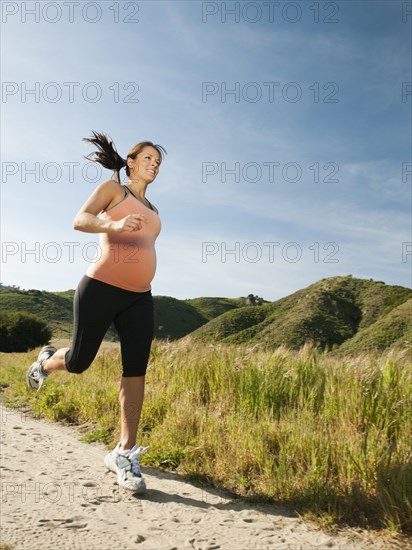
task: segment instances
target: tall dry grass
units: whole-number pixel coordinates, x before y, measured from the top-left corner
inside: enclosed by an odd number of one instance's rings
[[[244,496],[285,503],[301,513],[335,522],[345,521],[364,526],[382,527],[398,532],[412,532],[412,369],[408,350],[381,355],[366,354],[353,358],[337,358],[307,346],[295,353],[281,347],[273,352],[243,346],[205,345],[188,337],[177,342],[154,341],[148,374],[145,403],[140,425],[138,443],[151,446],[144,463],[169,469],[224,487]],[[119,411],[117,397],[121,369],[119,351],[108,345],[98,356],[91,368],[81,376],[58,373],[48,379],[39,394],[32,394],[25,387],[24,377],[28,364],[36,358],[36,351],[25,354],[2,354],[2,384],[6,386],[4,393],[9,402],[29,404],[37,413],[54,419],[90,423],[89,440],[101,440],[112,446],[119,437]]]

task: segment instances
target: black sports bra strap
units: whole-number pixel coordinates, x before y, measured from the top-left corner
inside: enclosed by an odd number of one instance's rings
[[[125,185],[126,186],[123,186],[125,190],[127,196],[130,194],[137,200],[143,204],[144,205],[141,200],[137,198],[131,190]],[[148,199],[146,197],[146,199],[149,204],[151,210],[154,211],[154,209],[152,205]]]

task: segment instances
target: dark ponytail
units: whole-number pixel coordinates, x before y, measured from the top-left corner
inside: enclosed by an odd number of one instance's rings
[[[87,142],[96,146],[99,150],[83,157],[91,161],[99,163],[105,168],[115,171],[117,175],[120,184],[120,170],[127,165],[126,161],[119,154],[114,146],[113,141],[107,136],[105,134],[92,131],[94,137],[88,138],[83,138],[83,141]]]
[[[115,171],[117,174],[117,178],[120,185],[120,170],[125,166],[127,176],[130,177],[130,171],[127,165],[127,161],[122,158],[114,147],[113,142],[109,137],[102,133],[91,131],[94,137],[88,138],[83,138],[83,141],[87,142],[96,146],[99,150],[83,157],[91,161],[99,163],[105,168]],[[159,154],[161,162],[167,152],[163,147],[150,141],[143,141],[134,146],[127,154],[127,158],[135,159],[138,154],[146,147],[149,146],[155,148]]]

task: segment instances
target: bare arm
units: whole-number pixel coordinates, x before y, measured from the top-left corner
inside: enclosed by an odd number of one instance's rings
[[[74,229],[91,233],[98,233],[119,232],[140,230],[142,226],[142,222],[147,223],[146,218],[142,215],[130,215],[118,221],[105,220],[97,217],[99,213],[105,210],[110,204],[119,194],[119,184],[112,179],[99,185],[87,200],[76,215],[73,222]]]

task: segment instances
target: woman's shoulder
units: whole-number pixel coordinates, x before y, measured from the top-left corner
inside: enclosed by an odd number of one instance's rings
[[[99,184],[95,190],[99,195],[104,195],[110,197],[116,196],[121,194],[124,195],[124,188],[120,185],[118,181],[110,179]]]
[[[118,181],[110,179],[99,184],[95,190],[94,196],[99,197],[99,201],[103,206],[102,211],[106,210],[110,208],[124,198],[125,194],[124,188],[120,185]]]
[[[107,189],[121,189],[122,187],[117,180],[109,179],[99,184],[98,188]]]

